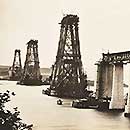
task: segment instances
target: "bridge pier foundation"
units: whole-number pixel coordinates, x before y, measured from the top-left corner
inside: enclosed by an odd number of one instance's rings
[[[129,87],[128,96],[126,109],[124,115],[126,117],[130,117],[130,84]]]
[[[112,89],[113,75],[113,65],[106,62],[101,62],[100,64],[96,64],[98,65],[97,72],[97,81],[96,88],[97,98],[106,98],[111,97],[112,93]]]
[[[113,81],[112,96],[109,108],[111,109],[120,110],[124,110],[125,105],[123,91],[124,91],[123,88],[123,63],[116,63],[114,64],[114,68],[113,72],[114,70],[113,74],[114,72]]]
[[[103,97],[107,98],[105,97],[111,97],[112,93],[112,89],[113,75],[113,65],[107,63],[105,67],[105,71],[103,73],[104,87],[103,93]]]

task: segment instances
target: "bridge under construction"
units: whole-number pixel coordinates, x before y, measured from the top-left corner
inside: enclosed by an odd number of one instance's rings
[[[98,99],[103,99],[107,98],[112,100],[110,100],[109,109],[115,110],[124,109],[125,109],[124,91],[123,84],[123,76],[124,72],[123,65],[129,63],[130,63],[130,51],[125,51],[127,52],[109,53],[109,52],[106,54],[102,53],[103,57],[101,61],[97,63],[97,75],[96,94]],[[127,99],[127,108],[125,112],[125,116],[129,116],[130,118],[130,88],[129,86],[129,91]]]
[[[61,24],[60,37],[59,41],[57,54],[55,63],[52,68],[51,80],[50,85],[50,95],[54,95],[53,94],[59,97],[64,97],[81,98],[85,96],[87,92],[86,90],[87,86],[87,75],[84,74],[81,58],[80,47],[79,37],[78,28],[79,17],[76,15],[66,15],[62,20],[60,24]]]
[[[18,49],[16,49],[14,55],[13,65],[9,68],[9,80],[14,80],[19,81],[21,79],[22,71],[21,57],[21,51]]]
[[[88,91],[87,74],[84,73],[81,57],[80,46],[78,27],[79,19],[78,15],[66,15],[61,21],[60,38],[59,40],[57,53],[55,62],[52,66],[52,70],[51,75],[48,80],[51,86],[44,92],[49,95],[66,98],[89,98],[90,93],[93,93],[93,91]],[[113,110],[123,110],[125,109],[125,116],[130,117],[130,85],[127,99],[127,103],[126,110],[125,107],[124,93],[123,84],[124,84],[123,79],[124,67],[123,69],[124,64],[130,63],[130,51],[121,52],[102,54],[102,60],[96,63],[97,67],[97,71],[96,94],[96,99],[99,107],[103,107],[104,101],[106,101],[108,109]],[[38,52],[38,40],[30,40],[27,44],[27,51],[26,58],[23,70],[22,70],[20,50],[15,50],[14,59],[13,64],[9,71],[10,75],[10,80],[20,80],[18,83],[22,85],[43,85],[42,78],[40,71]]]
[[[26,58],[24,66],[22,76],[21,74],[21,79],[19,83],[19,84],[24,85],[42,85],[42,77],[40,71],[39,61],[38,52],[38,40],[30,40],[27,44],[27,51]]]

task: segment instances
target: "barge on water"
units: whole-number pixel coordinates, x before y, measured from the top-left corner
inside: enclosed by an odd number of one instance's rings
[[[80,99],[74,100],[72,103],[72,107],[77,108],[83,108],[96,109],[100,111],[104,111],[109,110],[109,106],[111,98],[110,100],[110,98],[98,99],[96,97],[95,93],[91,94],[87,97],[82,99]]]
[[[77,108],[85,108],[94,109],[98,108],[98,100],[97,99],[89,98],[86,98],[82,99],[74,100],[72,103],[72,107]]]
[[[88,109],[86,108],[91,109],[96,109],[100,111],[104,111],[109,110],[109,102],[105,101],[107,100],[101,101],[97,99],[89,98],[84,98],[86,99],[82,99],[74,100],[72,103],[72,107],[77,108],[85,109],[84,108]]]

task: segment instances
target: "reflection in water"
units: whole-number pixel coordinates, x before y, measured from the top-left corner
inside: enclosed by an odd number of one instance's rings
[[[101,112],[96,110],[90,109],[80,109],[72,108],[71,106],[71,102],[72,100],[67,99],[63,99],[63,105],[57,105],[57,98],[55,97],[51,97],[42,94],[42,89],[43,89],[47,86],[24,86],[16,85],[16,82],[12,81],[0,81],[0,91],[4,91],[7,90],[7,89],[16,93],[16,96],[11,98],[11,103],[8,104],[8,107],[11,109],[16,106],[19,108],[17,109],[21,111],[21,117],[23,121],[29,124],[34,124],[34,126],[33,130],[118,130],[130,130],[130,119],[125,118],[122,112],[120,113],[114,112]]]
[[[114,110],[115,111],[96,111],[101,113],[100,114],[108,118],[112,118],[113,120],[113,118],[117,118],[122,115],[122,111],[118,111]]]

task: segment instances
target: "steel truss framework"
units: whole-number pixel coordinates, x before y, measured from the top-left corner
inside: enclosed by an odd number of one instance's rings
[[[31,85],[41,85],[42,81],[41,80],[42,78],[40,72],[39,60],[38,53],[38,40],[30,40],[27,44],[27,51],[26,58],[25,62],[24,67],[22,78],[20,82],[20,84]]]
[[[11,74],[9,76],[10,80],[20,80],[22,72],[22,68],[21,59],[21,52],[20,54],[21,51],[17,49],[16,49],[14,54],[14,58],[12,67],[10,67],[9,72],[11,72]]]
[[[87,77],[84,73],[83,71],[81,58],[80,49],[79,36],[78,31],[78,27],[79,17],[76,15],[66,15],[62,20],[60,24],[61,24],[60,37],[57,54],[56,59],[56,61],[52,68],[52,72],[51,77],[52,79],[50,87],[51,90],[55,90],[55,91],[58,96],[69,97],[83,97],[85,92],[85,89],[87,85]]]
[[[129,63],[130,61],[130,51],[125,51],[125,52],[111,53],[107,52],[109,53],[105,54],[103,52],[102,56],[103,54],[103,59],[102,60],[109,63],[113,63],[122,62]]]

